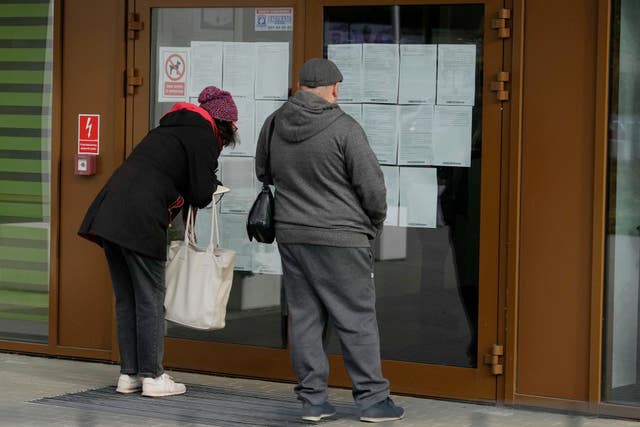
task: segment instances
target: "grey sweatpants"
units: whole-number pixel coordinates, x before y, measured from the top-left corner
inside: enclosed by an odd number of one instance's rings
[[[327,400],[327,386],[329,367],[323,341],[323,331],[330,318],[340,338],[346,368],[352,382],[352,390],[355,401],[360,409],[364,409],[387,398],[389,394],[389,383],[381,374],[380,346],[375,307],[375,291],[371,250],[367,248],[349,248],[302,244],[279,244],[283,268],[283,282],[289,311],[292,366],[298,380],[295,390],[300,400],[319,405]]]

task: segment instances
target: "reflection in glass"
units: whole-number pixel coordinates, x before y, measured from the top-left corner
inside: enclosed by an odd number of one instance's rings
[[[605,347],[603,392],[604,400],[614,403],[640,405],[640,205],[640,67],[640,29],[637,24],[640,20],[640,3],[633,0],[613,0],[612,15],[610,105],[608,151],[608,197],[606,239]]]
[[[471,131],[471,158],[469,167],[437,167],[437,197],[436,228],[399,227],[386,225],[375,246],[375,275],[378,301],[377,306],[383,359],[469,367],[477,366],[478,293],[481,144],[483,26],[484,10],[482,5],[417,6],[324,7],[324,56],[328,56],[328,46],[338,44],[383,43],[410,44],[471,44],[476,46],[475,93]],[[337,336],[329,327],[328,336],[329,350],[334,353],[341,352]],[[353,104],[344,104],[349,111],[354,111]]]
[[[258,76],[255,96],[266,98],[256,101],[253,96],[238,98],[240,143],[236,150],[225,149],[219,162],[218,178],[233,189],[221,202],[222,212],[219,216],[222,246],[236,250],[238,255],[231,294],[227,308],[226,327],[218,331],[200,331],[169,323],[168,336],[182,338],[257,346],[281,348],[286,345],[286,318],[281,307],[281,268],[276,246],[249,242],[245,231],[246,213],[257,191],[254,179],[253,158],[257,133],[262,125],[254,122],[264,119],[283,102],[271,94],[276,88],[281,97],[286,97],[291,89],[291,78],[285,74],[286,82],[279,81],[280,85],[264,85],[265,72]],[[171,108],[174,102],[158,102],[158,52],[160,47],[182,48],[191,46],[194,41],[208,43],[199,43],[198,59],[215,56],[222,59],[224,70],[224,49],[230,62],[232,49],[238,72],[226,78],[254,75],[253,70],[243,66],[242,52],[260,48],[260,54],[280,53],[291,56],[292,31],[256,31],[256,8],[164,8],[152,10],[151,82],[150,127],[156,127],[161,117]],[[196,223],[196,234],[200,242],[209,242],[211,208],[198,211]],[[254,93],[254,78],[239,78],[234,83],[236,90],[248,96]],[[169,232],[170,239],[183,239],[183,227],[178,218]],[[210,65],[212,70],[220,69],[220,65],[213,61]],[[284,44],[274,45],[257,44],[267,42],[279,42]],[[228,42],[248,42],[252,44],[232,45]],[[262,72],[271,64],[263,64]],[[226,42],[223,46],[212,42]],[[208,85],[221,83],[212,81]],[[227,62],[227,72],[231,68]],[[200,73],[201,80],[206,78]]]
[[[48,339],[49,300],[51,137],[51,98],[53,49],[50,42],[53,37],[53,1],[43,0],[26,8],[19,2],[5,2],[0,7],[0,14],[4,17],[0,25],[3,41],[2,72],[0,76],[0,187],[0,340],[44,342]],[[15,22],[22,22],[21,27],[15,27]]]

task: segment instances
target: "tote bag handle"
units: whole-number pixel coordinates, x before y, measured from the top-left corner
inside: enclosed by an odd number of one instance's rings
[[[214,197],[214,203],[212,208],[211,223],[211,227],[210,240],[208,248],[213,249],[220,247],[219,225],[217,209],[217,206],[215,202],[215,195]],[[215,233],[215,246],[214,243],[214,231]]]
[[[210,239],[208,249],[213,249],[219,247],[220,243],[219,226],[217,207],[215,201],[215,197],[214,195],[213,202],[211,220],[211,228]],[[185,244],[196,244],[195,233],[195,217],[192,211],[196,208],[190,207],[188,211],[184,237]],[[214,243],[214,232],[215,234],[215,246]]]

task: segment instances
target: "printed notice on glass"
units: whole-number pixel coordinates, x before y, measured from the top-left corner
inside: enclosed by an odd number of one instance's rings
[[[330,44],[328,47],[328,59],[334,62],[340,71],[343,77],[343,81],[339,83],[338,98],[338,103],[356,103],[361,102],[362,92],[362,44]]]
[[[396,105],[363,104],[363,127],[367,136],[370,145],[380,164],[393,165],[397,164],[397,150],[398,146],[397,139],[397,133],[398,122]]]
[[[436,94],[437,45],[412,44],[410,45],[400,45],[400,67],[398,104],[435,104]]]
[[[242,271],[251,271],[252,267],[252,253],[253,255],[252,245],[247,236],[246,229],[246,215],[240,214],[219,214],[220,243],[221,247],[236,251],[235,270]]]
[[[436,228],[438,184],[437,186],[437,169],[433,168],[415,167],[401,167],[399,175],[400,198],[399,217],[399,225],[403,227]]]
[[[260,132],[264,123],[268,116],[274,112],[286,102],[283,101],[257,100],[255,103],[255,131],[254,138],[257,142],[258,137],[259,139]],[[254,145],[254,156],[255,154],[255,147]]]
[[[261,43],[255,43],[256,49],[256,64],[258,72],[256,73],[255,82],[255,99],[266,99],[285,100],[288,98],[289,76],[289,44],[286,42],[278,42],[268,43],[265,42]]]
[[[252,272],[260,274],[271,274],[282,275],[282,267],[280,255],[278,249],[277,244],[262,244],[257,242],[252,244],[253,248],[252,267]]]
[[[189,66],[190,68],[189,58],[190,48],[164,47],[159,47],[158,58],[158,102],[169,102],[186,101],[188,97],[189,83]]]
[[[223,89],[230,92],[234,98],[243,97],[254,98],[254,93],[255,69],[256,65],[255,44],[247,42],[225,42],[223,48]]]
[[[293,25],[293,8],[256,8],[255,10],[254,31],[292,31]]]
[[[350,115],[352,117],[362,126],[362,104],[341,104],[340,107],[345,113]]]
[[[224,186],[232,190],[225,194],[221,201],[221,213],[247,213],[252,205],[256,195],[253,179],[254,173],[254,159],[245,157],[220,157],[220,178]]]
[[[398,149],[398,165],[434,165],[434,151],[432,133],[433,133],[434,111],[434,105],[402,105],[398,107],[400,127]]]
[[[204,88],[212,85],[221,88],[222,85],[223,42],[211,41],[192,41],[190,52],[191,65],[190,70],[190,87],[189,92],[191,97],[197,97]]]
[[[398,44],[363,44],[363,82],[362,91],[363,102],[378,103],[386,103],[395,104],[398,99],[399,55]]]
[[[238,127],[237,134],[239,141],[234,147],[225,147],[222,152],[222,156],[255,156],[256,146],[256,140],[254,136],[255,124],[255,101],[247,98],[235,98],[235,102],[238,110],[238,118],[237,125]]]
[[[475,101],[475,80],[476,58],[476,45],[460,45],[442,44],[438,46],[437,105],[458,105],[473,106]]]
[[[434,160],[433,165],[444,166],[448,166],[469,167],[471,158],[472,116],[472,107],[435,106],[433,138],[434,154]]]
[[[399,222],[399,170],[400,168],[392,166],[381,166],[382,172],[383,172],[386,191],[387,214],[384,225],[394,226],[398,226]]]

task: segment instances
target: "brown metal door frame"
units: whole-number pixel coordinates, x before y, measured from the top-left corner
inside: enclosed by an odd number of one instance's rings
[[[135,96],[129,96],[127,102],[126,146],[127,152],[147,133],[149,120],[150,36],[151,9],[163,7],[294,7],[294,38],[292,65],[293,87],[296,87],[297,72],[306,58],[322,55],[322,6],[418,4],[485,4],[483,107],[483,150],[481,196],[479,329],[478,365],[476,369],[383,360],[383,371],[391,381],[393,392],[428,396],[493,401],[497,399],[497,377],[491,375],[489,367],[483,364],[483,355],[488,352],[493,344],[502,344],[502,337],[498,332],[500,213],[502,106],[490,89],[490,83],[502,69],[503,41],[491,27],[491,18],[496,17],[502,6],[502,0],[410,0],[406,1],[354,0],[348,2],[335,0],[283,0],[264,2],[257,0],[226,1],[196,0],[181,2],[174,0],[135,0],[135,6],[132,1],[128,12],[136,12],[144,24],[144,30],[139,32],[137,40],[129,42],[127,59],[138,71],[144,82],[143,86],[137,87]],[[180,369],[292,381],[294,377],[289,365],[288,350],[168,338],[166,342],[165,361],[168,366]],[[349,387],[350,383],[340,356],[331,356],[331,385]]]

